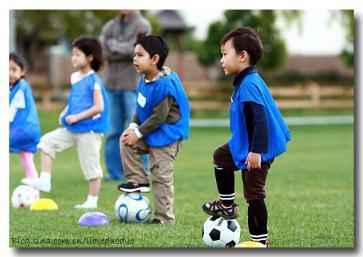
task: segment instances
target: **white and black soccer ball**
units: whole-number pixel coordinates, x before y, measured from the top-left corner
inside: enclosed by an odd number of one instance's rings
[[[150,221],[151,212],[151,208],[149,199],[145,196],[140,193],[125,193],[120,196],[117,200],[114,207],[115,212],[116,216],[121,222],[130,223],[144,223]]]
[[[34,201],[39,199],[39,191],[30,186],[24,185],[20,185],[13,191],[11,199],[12,205],[15,208],[29,208],[30,206]]]
[[[240,226],[236,219],[229,220],[225,220],[224,218],[216,216],[210,216],[205,222],[203,226],[202,235],[203,241],[207,246],[214,247],[233,247],[239,242],[240,238]]]

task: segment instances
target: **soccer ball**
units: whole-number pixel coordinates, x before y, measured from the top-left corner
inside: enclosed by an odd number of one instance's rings
[[[151,214],[151,210],[150,203],[147,197],[142,195],[141,193],[125,193],[120,196],[117,200],[114,207],[116,216],[121,222],[130,223],[144,223],[149,221]]]
[[[39,191],[30,186],[24,185],[20,185],[13,191],[11,201],[14,208],[28,208],[34,201],[39,199]]]
[[[205,244],[211,247],[233,247],[239,242],[240,238],[240,226],[236,219],[229,220],[225,220],[224,218],[216,216],[210,216],[205,222],[203,226],[202,235],[203,240]]]

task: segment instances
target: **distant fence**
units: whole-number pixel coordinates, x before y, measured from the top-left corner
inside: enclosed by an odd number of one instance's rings
[[[338,109],[343,108],[354,108],[354,89],[355,88],[337,85],[327,86],[322,86],[314,82],[308,82],[310,83],[291,86],[273,86],[269,88],[271,93],[280,109],[311,109],[334,108]],[[223,86],[205,81],[207,82],[188,82],[184,84],[190,101],[191,109],[208,110],[213,111],[228,108],[229,102],[232,91],[232,86]]]
[[[354,108],[354,87],[349,87],[336,85],[328,86],[322,86],[314,82],[292,86],[273,86],[269,88],[271,93],[280,109],[317,109],[332,108],[337,109],[350,108]],[[205,81],[199,82],[188,82],[184,83],[185,87],[190,103],[192,110],[214,111],[219,110],[228,109],[229,105],[229,101],[232,91],[232,86]],[[59,109],[65,104],[57,98],[54,88],[46,87],[33,87],[33,93],[38,103],[38,107],[43,110],[50,110]]]

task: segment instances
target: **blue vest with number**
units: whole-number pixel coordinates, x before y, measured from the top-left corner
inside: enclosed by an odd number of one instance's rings
[[[290,139],[290,132],[286,124],[265,83],[255,70],[252,70],[242,81],[238,87],[234,90],[237,90],[231,99],[230,108],[230,129],[232,133],[232,137],[229,141],[229,146],[235,165],[240,169],[247,169],[245,162],[248,154],[249,148],[248,134],[245,120],[245,116],[243,111],[245,102],[253,102],[262,105],[265,109],[267,115],[269,128],[269,134],[268,151],[266,154],[262,153],[262,162],[265,162],[274,158],[286,151],[287,143]]]
[[[20,151],[37,152],[37,145],[40,140],[40,126],[39,122],[35,103],[30,86],[28,84],[24,79],[22,79],[16,83],[10,91],[9,100],[9,106],[12,101],[14,97],[19,90],[23,91],[24,96],[25,100],[25,108],[18,109],[13,121],[9,125],[9,148],[10,152],[18,153]]]
[[[96,73],[91,73],[83,78],[79,81],[71,85],[71,90],[70,95],[68,101],[68,109],[66,113],[62,118],[62,123],[65,128],[70,131],[74,133],[83,133],[92,131],[98,133],[103,133],[107,132],[109,128],[109,124],[108,103],[106,91],[104,85],[102,81]],[[104,103],[104,110],[100,114],[93,117],[87,118],[79,121],[70,125],[64,120],[68,115],[80,113],[90,108],[94,105],[93,97],[94,91],[94,86],[96,82],[100,85]]]
[[[180,112],[180,119],[174,124],[170,124],[164,123],[158,128],[146,136],[145,137],[147,144],[153,147],[160,147],[168,145],[175,142],[180,139],[189,139],[189,127],[190,109],[188,99],[178,76],[174,71],[170,75],[162,77],[155,81],[145,84],[143,76],[140,80],[137,91],[137,102],[136,109],[139,120],[142,124],[151,114],[152,116],[154,107],[169,95],[175,99],[178,105]]]

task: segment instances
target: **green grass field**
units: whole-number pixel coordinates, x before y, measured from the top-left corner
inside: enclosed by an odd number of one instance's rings
[[[116,189],[117,182],[103,182],[100,197],[98,210],[108,215],[112,224],[100,227],[82,227],[77,225],[78,218],[86,211],[76,210],[73,206],[84,201],[88,191],[88,185],[81,172],[76,153],[74,149],[58,154],[54,164],[51,193],[42,193],[41,198],[50,198],[57,202],[60,210],[45,212],[33,212],[28,209],[15,209],[10,206],[10,246],[18,248],[41,248],[45,247],[66,248],[180,248],[199,248],[206,247],[201,238],[202,226],[207,217],[201,210],[202,203],[218,198],[212,163],[212,155],[215,148],[229,139],[229,128],[196,128],[191,130],[190,140],[186,141],[176,162],[174,176],[176,225],[120,224],[113,213],[114,204],[120,193]],[[267,183],[267,197],[266,201],[269,212],[269,240],[273,248],[351,248],[355,246],[354,225],[354,125],[330,125],[328,126],[291,126],[292,140],[288,146],[288,152],[276,160],[271,168]],[[236,172],[236,196],[240,209],[241,241],[249,240],[246,218],[247,206],[243,200],[241,174]],[[18,156],[10,155],[10,194],[24,175]],[[40,113],[43,134],[56,127],[57,113]],[[145,195],[153,202],[152,192]],[[39,168],[39,154],[36,154],[36,163]]]

